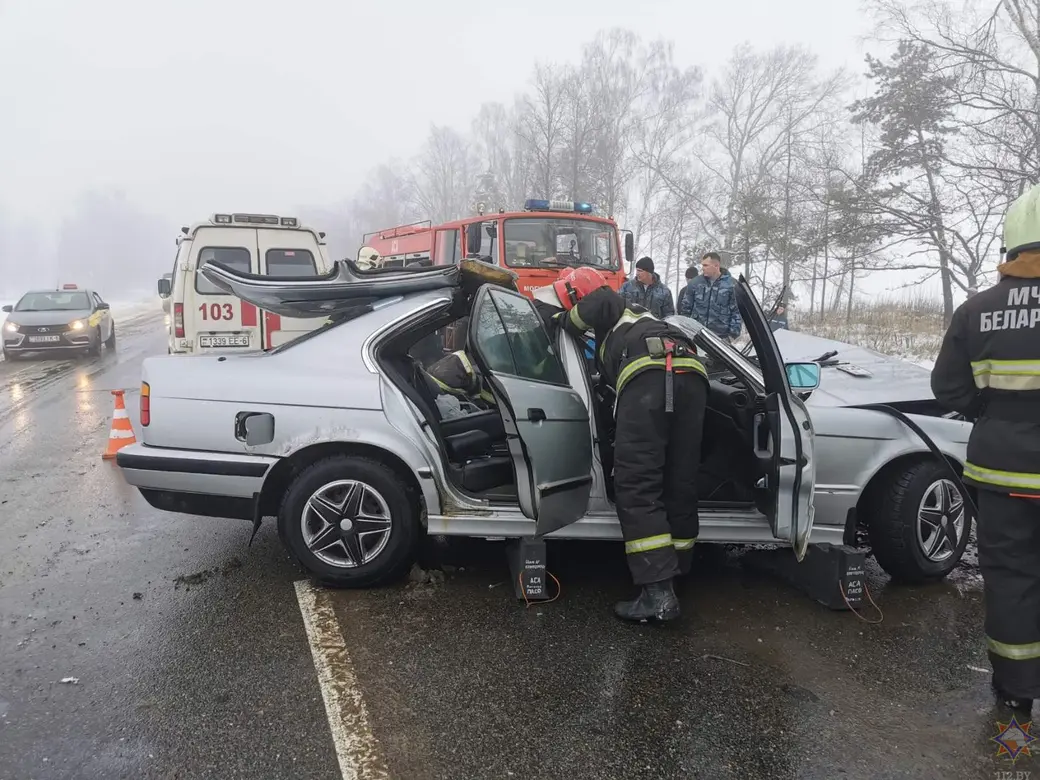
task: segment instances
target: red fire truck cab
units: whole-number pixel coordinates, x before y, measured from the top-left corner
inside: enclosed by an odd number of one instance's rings
[[[378,255],[374,262],[378,266],[430,265],[456,263],[465,258],[478,259],[508,268],[517,273],[519,290],[529,296],[534,289],[553,283],[563,268],[586,266],[597,269],[613,289],[619,289],[626,277],[625,270],[633,261],[634,243],[631,231],[619,231],[614,219],[594,215],[591,203],[534,199],[526,201],[523,211],[483,214],[434,226],[428,221],[395,227],[366,234],[358,258],[362,262],[375,251]],[[622,232],[624,236],[622,264]]]

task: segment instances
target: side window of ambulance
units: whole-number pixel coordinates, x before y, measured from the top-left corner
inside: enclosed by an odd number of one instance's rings
[[[204,247],[199,253],[197,269],[202,267],[206,262],[215,261],[227,266],[233,270],[247,273],[251,272],[251,257],[249,249],[238,247]],[[226,294],[199,274],[196,269],[195,280],[195,291],[200,294]]]
[[[317,274],[317,270],[312,253],[308,250],[294,249],[268,249],[265,254],[266,272],[269,276],[302,277],[313,276]]]

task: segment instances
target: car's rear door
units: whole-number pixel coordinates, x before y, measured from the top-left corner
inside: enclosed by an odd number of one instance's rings
[[[815,478],[814,438],[810,416],[802,401],[792,392],[782,357],[766,317],[746,280],[741,276],[736,285],[737,302],[743,322],[756,350],[766,390],[765,410],[756,417],[755,443],[760,455],[768,458],[771,464],[768,487],[774,503],[771,524],[774,536],[791,544],[799,561],[804,557],[813,523],[813,494]]]
[[[536,535],[548,534],[580,519],[586,513],[592,484],[592,445],[588,412],[580,396],[570,387],[563,367],[531,301],[517,292],[487,285],[477,293],[471,313],[467,339],[469,351],[488,380],[503,418],[516,476],[519,503],[525,515],[535,520]]]
[[[304,277],[313,276],[326,269],[317,267],[322,260],[318,244],[313,234],[303,230],[267,229],[261,228],[256,231],[260,263],[260,273],[277,277]],[[277,347],[322,325],[324,318],[291,318],[264,311],[261,322],[264,349]]]
[[[196,271],[208,262],[215,261],[241,272],[259,273],[256,228],[217,227],[200,229],[193,242],[194,272],[189,275],[194,287],[185,290],[184,323],[186,336],[193,339],[196,353],[219,349],[258,349],[262,347],[260,323],[256,307],[222,291]]]

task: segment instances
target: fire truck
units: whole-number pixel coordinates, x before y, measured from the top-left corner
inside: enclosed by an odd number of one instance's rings
[[[450,264],[465,258],[480,260],[508,268],[517,273],[519,290],[529,297],[535,289],[554,283],[562,269],[583,266],[592,267],[601,273],[609,286],[616,290],[622,285],[633,260],[634,242],[631,231],[620,231],[612,218],[595,215],[592,203],[530,199],[525,202],[524,211],[484,214],[482,206],[474,216],[434,226],[429,220],[366,233],[358,256],[359,263],[375,267]],[[625,263],[622,265],[622,232]]]

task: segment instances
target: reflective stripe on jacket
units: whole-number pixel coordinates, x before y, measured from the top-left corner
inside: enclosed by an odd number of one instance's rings
[[[998,284],[969,298],[955,311],[932,372],[931,387],[937,399],[948,408],[976,420],[968,442],[964,478],[977,487],[1003,492],[1040,495],[1040,253],[1026,252],[1000,267],[1001,279]]]

